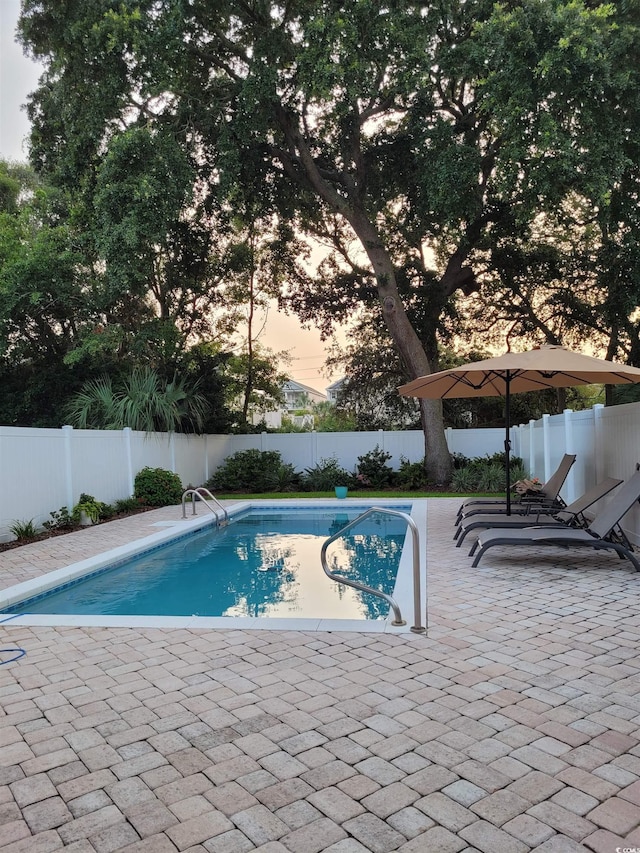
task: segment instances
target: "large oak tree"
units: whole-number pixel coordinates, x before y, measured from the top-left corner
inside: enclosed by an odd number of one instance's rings
[[[87,0],[81,3],[52,0],[23,0],[22,38],[48,68],[31,103],[34,163],[64,184],[78,186],[92,199],[102,161],[121,135],[142,126],[163,139],[170,135],[188,159],[203,209],[223,209],[237,187],[260,187],[262,210],[272,208],[290,227],[327,240],[341,260],[318,288],[334,315],[374,296],[409,378],[437,369],[438,334],[445,315],[453,316],[456,295],[476,293],[488,273],[509,278],[496,253],[514,238],[527,240],[542,215],[558,219],[572,195],[602,204],[625,175],[627,153],[619,141],[628,113],[605,108],[608,92],[630,93],[629,45],[619,39],[621,21],[627,38],[633,21],[618,19],[615,7],[571,0],[533,0],[501,6],[485,0],[445,0],[441,3],[314,2],[303,0],[278,4],[262,0]],[[450,467],[438,401],[420,403],[428,472],[433,481],[447,481]],[[403,287],[423,302],[421,313],[427,320],[418,334],[409,317]],[[624,64],[626,80],[614,79],[612,57]],[[635,3],[627,3],[619,15],[636,15]],[[600,133],[614,133],[603,147]]]

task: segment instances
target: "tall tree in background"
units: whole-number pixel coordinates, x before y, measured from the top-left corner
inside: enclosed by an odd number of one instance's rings
[[[0,396],[0,422],[12,425],[59,426],[57,419],[67,394],[78,388],[87,378],[87,366],[67,365],[65,359],[83,334],[96,323],[90,301],[92,273],[74,238],[74,232],[68,221],[68,206],[65,194],[54,190],[39,180],[30,168],[0,163],[0,382],[3,392]]]
[[[173,138],[189,160],[204,210],[222,208],[237,184],[265,185],[286,224],[325,240],[340,258],[314,293],[303,274],[304,290],[298,297],[299,310],[338,317],[355,305],[375,300],[410,378],[437,368],[438,335],[455,325],[457,295],[476,293],[486,280],[519,284],[509,265],[500,265],[499,251],[515,240],[529,244],[543,215],[559,223],[572,198],[605,201],[625,173],[624,122],[613,109],[600,109],[606,100],[631,98],[636,72],[630,63],[637,4],[601,5],[542,0],[500,6],[480,0],[385,6],[366,0],[346,5],[305,0],[289,4],[137,0],[108,0],[62,8],[55,0],[24,0],[21,26],[24,42],[49,66],[32,103],[34,162],[64,184],[80,185],[91,200],[102,160],[120,135],[144,127]],[[448,480],[449,463],[439,403],[420,402],[429,477],[440,482]],[[407,299],[422,302],[425,322],[418,334],[407,313]],[[614,62],[624,70],[616,77]]]

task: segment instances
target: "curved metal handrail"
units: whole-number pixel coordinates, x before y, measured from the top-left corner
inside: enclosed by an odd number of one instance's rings
[[[186,498],[190,495],[192,498],[192,515],[196,516],[196,504],[199,502],[193,497],[201,497],[201,492],[218,507],[223,511],[223,523],[228,525],[229,519],[229,515],[227,510],[221,503],[209,490],[204,487],[197,487],[199,488],[188,489],[183,493],[181,502],[182,506],[182,517],[186,519]],[[220,519],[218,514],[214,508],[206,501],[202,501],[209,510],[215,515],[217,524],[220,524]]]
[[[421,624],[421,604],[419,550],[419,535],[416,523],[408,514],[401,511],[378,507],[371,507],[343,527],[324,542],[321,551],[321,561],[324,572],[331,579],[335,581],[375,595],[387,601],[393,610],[395,618],[391,625],[396,626],[406,625],[406,621],[402,619],[400,608],[392,596],[354,580],[347,579],[330,571],[325,553],[331,544],[367,517],[377,513],[387,514],[402,517],[407,523],[412,534],[413,548],[414,623],[410,630],[415,633],[423,633],[426,629]]]

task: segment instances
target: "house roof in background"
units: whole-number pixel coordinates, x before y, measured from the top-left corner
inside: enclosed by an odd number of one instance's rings
[[[301,391],[306,393],[310,393],[315,395],[324,396],[323,392],[317,390],[309,386],[307,386],[294,380],[290,379],[283,383],[283,390],[297,391]]]

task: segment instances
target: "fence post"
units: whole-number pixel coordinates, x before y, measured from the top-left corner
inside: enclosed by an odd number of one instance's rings
[[[204,452],[204,483],[208,482],[209,478],[209,468],[208,445],[208,436],[206,433],[203,438],[204,438],[203,446]]]
[[[447,427],[445,431],[445,437],[449,453],[453,453],[453,431],[452,427]]]
[[[73,510],[75,502],[74,498],[73,483],[72,458],[72,446],[71,444],[73,431],[73,427],[69,425],[65,425],[61,428],[63,432],[64,456],[65,484],[67,497],[66,501],[69,512]]]
[[[174,473],[176,473],[176,460],[175,437],[175,433],[171,432],[169,438],[170,464],[170,470]]]
[[[550,454],[551,450],[549,439],[550,414],[543,414],[542,418],[543,424],[543,448],[544,470],[544,483],[549,478],[551,470]]]
[[[530,419],[528,425],[529,426],[528,433],[528,459],[529,457],[528,468],[530,476],[536,476],[535,472],[536,462],[534,437],[535,421],[534,419]]]
[[[564,433],[565,453],[569,454],[574,453],[573,420],[573,410],[568,408],[563,410],[564,420]],[[569,471],[566,483],[566,494],[567,492],[566,502],[570,503],[576,499],[575,478],[575,464]]]
[[[266,438],[267,434],[266,431],[262,431],[260,435],[260,448],[262,452],[266,451],[266,444],[267,440]]]
[[[603,430],[603,426],[602,417],[604,408],[604,404],[596,404],[593,406],[594,426],[594,458],[595,482],[600,482],[604,475],[603,468],[604,453]]]
[[[126,427],[122,430],[125,452],[125,460],[129,490],[129,496],[133,496],[135,491],[132,456],[131,435],[132,431],[130,427]]]

